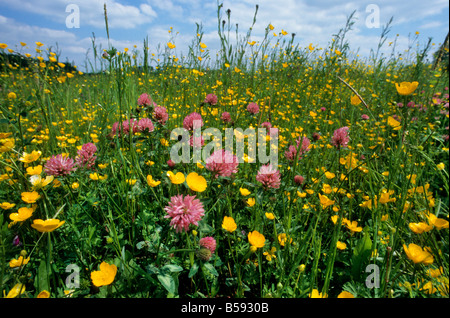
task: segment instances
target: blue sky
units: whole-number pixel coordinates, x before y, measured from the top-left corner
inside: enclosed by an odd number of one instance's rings
[[[107,3],[111,44],[121,51],[125,48],[142,50],[144,38],[148,36],[150,52],[155,53],[158,44],[165,45],[172,35],[176,35],[175,41],[177,54],[186,54],[188,46],[196,36],[196,22],[203,25],[203,41],[212,52],[220,47],[217,32],[217,0],[37,0],[0,0],[0,43],[7,43],[9,48],[25,53],[35,54],[35,41],[44,43],[44,48],[59,47],[62,61],[73,61],[83,71],[86,59],[92,52],[91,37],[95,34],[97,44],[103,48],[108,47],[102,6]],[[282,30],[296,34],[296,44],[307,47],[311,42],[314,46],[326,47],[335,33],[344,26],[348,16],[355,10],[355,23],[348,36],[351,50],[367,57],[371,49],[376,49],[383,26],[393,17],[393,21],[384,49],[387,55],[391,50],[387,44],[396,39],[396,52],[402,52],[408,48],[417,30],[419,34],[418,42],[413,45],[424,46],[429,37],[433,38],[434,48],[438,47],[443,41],[449,30],[449,4],[447,0],[374,1],[298,0],[219,0],[223,5],[223,18],[227,9],[231,9],[231,25],[239,24],[239,29],[244,35],[251,25],[256,4],[260,5],[257,20],[252,32],[252,40],[259,41],[263,38],[265,29],[270,22],[275,28],[273,32],[278,33]],[[72,12],[66,12],[67,5],[76,5],[79,10],[79,28],[68,28],[65,21]],[[371,28],[367,21],[374,16],[374,11],[369,10],[373,4],[379,11],[379,27]],[[28,45],[22,48],[19,42],[24,42]],[[168,32],[172,26],[173,34]]]

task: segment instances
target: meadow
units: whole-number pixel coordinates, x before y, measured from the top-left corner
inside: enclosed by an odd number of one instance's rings
[[[63,63],[48,43],[22,43],[36,48],[36,56],[25,56],[0,43],[0,238],[0,289],[2,297],[145,298],[441,298],[449,297],[449,176],[448,172],[449,142],[448,47],[436,62],[429,58],[431,42],[419,45],[420,34],[412,34],[410,51],[397,53],[384,32],[370,57],[360,58],[345,41],[352,19],[333,37],[325,49],[308,43],[294,44],[295,35],[268,24],[262,42],[252,41],[251,28],[243,37],[229,24],[229,14],[218,7],[218,31],[222,49],[212,55],[199,26],[185,57],[176,55],[176,30],[168,29],[167,40],[154,53],[147,49],[149,39],[144,39],[142,50],[136,47],[119,51],[111,46],[103,50],[92,41],[94,56],[84,73]],[[169,151],[180,139],[171,132],[182,127],[192,136],[194,122],[223,131],[232,127],[236,144],[241,139],[246,148],[243,157],[218,149],[200,160],[175,163]],[[274,127],[258,144],[277,139],[278,165],[265,165],[249,155],[254,146],[241,130]],[[220,146],[224,141],[204,133],[201,140],[192,138],[188,147]],[[379,54],[379,48],[392,45],[392,55]],[[17,56],[27,63],[16,64]]]

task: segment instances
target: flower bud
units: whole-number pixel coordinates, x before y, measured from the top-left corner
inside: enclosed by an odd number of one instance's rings
[[[202,260],[204,261],[208,261],[211,258],[212,254],[210,250],[206,248],[201,248],[196,251],[196,253],[197,257]]]

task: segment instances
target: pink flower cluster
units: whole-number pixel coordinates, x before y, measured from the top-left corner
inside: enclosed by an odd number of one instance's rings
[[[170,226],[171,226],[175,229],[177,233],[182,232],[184,229],[185,232],[189,231],[190,224],[197,225],[204,215],[204,208],[202,202],[194,196],[185,195],[187,196],[183,197],[183,195],[177,195],[173,196],[168,204],[164,209],[168,214],[163,218],[171,218]]]
[[[232,174],[237,173],[237,169],[239,164],[237,156],[227,150],[221,149],[213,152],[213,153],[206,161],[205,168],[214,173],[216,178],[220,176],[226,177],[230,177]]]
[[[77,157],[75,158],[76,166],[82,168],[90,169],[95,165],[95,161],[97,157],[95,156],[94,155],[97,150],[97,147],[92,143],[85,143],[87,144],[83,144],[81,149],[77,151]]]
[[[259,170],[256,176],[256,180],[261,183],[264,187],[269,188],[279,188],[281,183],[281,176],[279,171],[271,165],[267,164],[268,165],[262,165]]]
[[[152,114],[154,119],[162,125],[165,125],[166,121],[168,120],[169,116],[165,107],[161,106],[156,106],[154,109]]]
[[[331,141],[334,146],[339,149],[340,148],[342,147],[343,148],[347,147],[349,140],[348,134],[349,128],[346,126],[344,126],[334,131],[333,136]]]
[[[134,119],[127,120],[120,123],[119,122],[115,122],[112,127],[112,131],[113,135],[119,134],[118,135],[118,136],[125,135],[129,135],[130,131],[131,130],[133,134],[139,132],[153,132],[154,130],[154,126],[152,121],[148,118],[142,118],[138,121]]]
[[[218,100],[217,96],[214,94],[208,94],[205,99],[204,102],[205,103],[207,103],[211,105],[216,105]]]
[[[147,107],[150,106],[156,106],[156,102],[155,104],[152,99],[147,93],[144,93],[139,96],[138,101],[137,101],[139,106]]]
[[[211,251],[211,253],[214,253],[216,248],[216,240],[212,237],[204,237],[199,240],[199,246],[207,249]]]
[[[256,103],[252,102],[250,103],[249,103],[247,107],[247,111],[251,113],[252,114],[257,114],[259,111],[259,107]]]
[[[221,116],[221,120],[226,123],[230,123],[232,120],[231,121],[231,116],[229,112],[223,112]]]
[[[47,175],[56,176],[64,176],[69,175],[72,171],[76,170],[76,169],[73,158],[68,157],[61,155],[63,154],[59,154],[55,156],[54,155],[46,162],[45,167],[45,172]]]
[[[185,117],[183,121],[183,127],[188,130],[190,131],[194,129],[194,128],[198,128],[202,127],[204,123],[200,114],[196,112],[193,112]],[[196,125],[195,127],[193,126]]]
[[[298,160],[300,160],[304,154],[310,150],[309,145],[310,147],[310,141],[306,136],[302,137],[300,136],[296,141],[296,146],[290,145],[288,149],[285,153],[285,156],[288,160],[293,161],[297,156],[297,152],[299,152],[298,155]]]

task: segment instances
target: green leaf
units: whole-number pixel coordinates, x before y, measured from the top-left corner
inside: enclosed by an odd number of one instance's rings
[[[218,277],[219,275],[219,274],[215,268],[211,263],[205,263],[204,266],[212,275]]]
[[[167,270],[173,273],[176,272],[180,272],[184,269],[180,266],[172,264],[167,264],[169,265],[166,265],[161,269],[162,271]]]
[[[48,283],[49,274],[47,270],[47,264],[44,258],[43,260],[41,260],[38,270],[38,286],[40,291],[46,290],[49,291],[49,281]]]
[[[157,277],[160,282],[167,291],[172,294],[175,294],[175,282],[172,276],[168,274],[158,274]]]
[[[192,278],[198,271],[199,267],[197,263],[194,263],[191,268],[188,275],[188,278]]]
[[[369,232],[365,232],[363,237],[359,241],[356,246],[351,260],[351,272],[353,279],[358,281],[364,265],[368,260],[371,254],[372,248],[372,242],[368,233]]]

